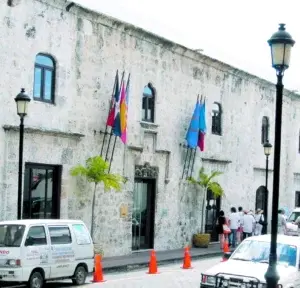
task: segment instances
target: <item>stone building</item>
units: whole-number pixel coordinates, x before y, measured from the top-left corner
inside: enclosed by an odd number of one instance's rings
[[[117,139],[111,171],[122,175],[128,179],[122,192],[98,190],[96,218],[97,238],[103,247],[105,255],[123,255],[135,250],[154,248],[158,250],[180,248],[188,242],[200,226],[201,195],[182,181],[182,176],[186,153],[183,143],[198,93],[206,97],[207,132],[204,152],[196,151],[194,174],[203,166],[208,172],[214,169],[224,172],[219,178],[227,196],[214,203],[209,199],[208,204],[214,204],[210,213],[223,208],[227,213],[231,205],[253,209],[257,207],[264,208],[265,160],[262,143],[268,138],[273,145],[274,131],[275,85],[271,83],[187,48],[120,21],[75,5],[65,8],[70,3],[63,0],[12,0],[0,2],[0,92],[1,98],[0,129],[0,219],[14,219],[17,215],[17,199],[19,120],[13,99],[23,86],[32,99],[25,123],[23,201],[23,217],[81,218],[90,226],[91,191],[92,187],[84,181],[70,177],[70,168],[92,156],[100,153],[104,136],[98,132],[104,131],[116,70],[131,75],[129,102],[128,144],[125,146]],[[300,105],[299,96],[285,89],[283,114],[280,204],[292,208],[299,204],[300,178],[299,136]],[[273,159],[270,155],[269,190],[272,191],[272,171]],[[213,220],[206,216],[206,229],[210,231]],[[151,113],[145,113],[145,101]],[[270,212],[271,198],[269,194],[268,208]]]

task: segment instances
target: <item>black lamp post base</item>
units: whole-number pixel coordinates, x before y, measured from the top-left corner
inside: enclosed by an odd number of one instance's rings
[[[272,264],[271,263],[268,267],[268,269],[265,275],[266,282],[267,284],[267,288],[277,288],[278,286],[278,282],[280,278],[277,272],[276,265]]]

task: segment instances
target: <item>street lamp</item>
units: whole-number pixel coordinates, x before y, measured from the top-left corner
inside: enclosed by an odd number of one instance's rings
[[[279,192],[280,178],[280,165],[281,143],[281,134],[282,112],[283,90],[283,86],[282,79],[285,71],[289,66],[291,50],[295,42],[292,38],[290,34],[285,31],[285,24],[279,24],[279,28],[277,32],[272,35],[272,37],[267,41],[271,48],[272,64],[273,68],[275,68],[277,77],[276,92],[275,128],[273,176],[273,198],[272,211],[271,234],[271,240],[269,260],[269,265],[265,277],[268,288],[274,288],[278,286],[279,276],[276,269],[277,261],[277,235],[278,213]]]
[[[22,179],[23,157],[23,151],[24,129],[24,118],[27,114],[28,110],[28,105],[31,100],[28,95],[25,94],[25,90],[26,89],[22,88],[20,93],[16,96],[15,100],[17,107],[17,113],[20,117],[20,127],[19,148],[19,161],[18,182],[18,206],[17,215],[18,219],[22,219]]]
[[[266,157],[266,169],[265,186],[267,198],[267,200],[269,196],[268,189],[268,180],[269,162],[269,157],[271,153],[272,149],[272,145],[270,144],[268,140],[264,143],[263,148],[264,146],[264,153]],[[264,206],[263,210],[264,208],[265,220],[267,224],[268,212],[268,201],[266,201],[265,208]],[[264,233],[267,233],[267,225],[263,227],[264,229]]]

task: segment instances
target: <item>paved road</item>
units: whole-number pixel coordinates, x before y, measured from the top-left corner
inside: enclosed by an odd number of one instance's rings
[[[106,282],[102,283],[88,284],[80,287],[84,288],[88,287],[93,288],[101,287],[106,288],[161,288],[159,287],[168,288],[199,288],[200,280],[200,273],[221,261],[220,257],[216,258],[213,258],[195,261],[192,262],[193,269],[189,270],[184,270],[180,268],[181,264],[180,263],[159,267],[159,274],[153,275],[147,275],[147,269],[124,273],[120,273],[104,275]],[[73,287],[71,284],[65,283],[52,283],[47,285],[47,288],[62,288]]]
[[[180,268],[182,264],[180,263],[158,267],[159,274],[151,275],[147,274],[147,269],[123,273],[117,273],[104,275],[105,282],[101,283],[88,283],[92,280],[91,278],[87,280],[88,284],[81,286],[73,286],[70,280],[67,280],[62,282],[48,283],[45,288],[69,288],[73,287],[90,288],[96,288],[100,287],[107,288],[169,288],[199,288],[200,280],[200,273],[221,261],[220,257],[193,261],[192,263],[193,269],[188,270],[184,270]]]

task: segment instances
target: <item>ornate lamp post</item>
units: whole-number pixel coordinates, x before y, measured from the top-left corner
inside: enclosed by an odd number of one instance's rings
[[[276,269],[277,263],[277,235],[278,213],[279,192],[280,178],[280,165],[281,143],[282,108],[283,94],[283,85],[282,81],[285,69],[288,69],[290,61],[291,49],[295,43],[290,34],[285,31],[285,24],[279,24],[279,28],[277,32],[272,35],[272,37],[267,41],[271,48],[272,64],[273,67],[276,71],[277,78],[276,91],[276,100],[275,123],[274,159],[273,178],[273,196],[272,211],[271,234],[271,240],[268,271],[267,269],[265,276],[268,288],[276,288],[279,280],[279,276]]]
[[[268,140],[264,143],[263,148],[264,146],[264,153],[266,157],[266,168],[265,172],[266,172],[265,181],[265,185],[267,197],[268,200],[268,181],[269,161],[269,157],[271,153],[272,149],[272,145],[270,144]],[[264,208],[263,206],[265,217],[266,222],[267,222],[268,206],[268,201],[266,201],[266,204]],[[267,226],[264,226],[264,233],[267,233]]]
[[[28,95],[25,94],[25,90],[26,89],[22,88],[20,93],[17,95],[15,99],[17,107],[17,113],[20,117],[20,128],[19,149],[19,161],[18,182],[18,208],[17,215],[18,219],[22,219],[22,179],[23,157],[23,152],[24,130],[24,119],[27,114],[28,110],[28,105],[31,100]]]

